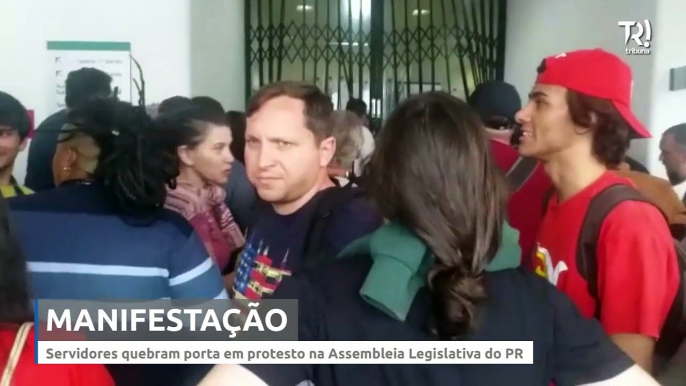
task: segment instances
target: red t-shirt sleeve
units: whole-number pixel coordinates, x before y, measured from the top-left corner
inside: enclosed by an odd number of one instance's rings
[[[601,301],[600,321],[608,335],[623,333],[636,334],[657,338],[676,294],[679,278],[678,268],[674,243],[665,220],[661,213],[650,204],[630,201],[619,204],[606,218],[602,225],[597,253],[598,265],[598,295]]]

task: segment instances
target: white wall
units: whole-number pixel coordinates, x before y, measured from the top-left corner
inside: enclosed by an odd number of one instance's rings
[[[553,54],[576,49],[599,47],[619,55],[629,63],[632,69],[635,81],[632,106],[637,117],[653,131],[660,131],[659,127],[654,126],[652,107],[654,54],[649,56],[629,56],[625,54],[624,30],[616,24],[621,20],[650,20],[656,27],[656,1],[664,2],[681,3],[682,0],[579,0],[560,1],[540,0],[517,0],[509,2],[506,35],[505,80],[516,86],[524,101],[536,78],[536,68],[544,57]],[[654,158],[647,151],[649,139],[632,142],[631,154],[643,161]],[[653,37],[655,50],[664,35],[653,30]],[[678,20],[678,12],[671,14],[675,20],[674,26],[684,22]],[[673,35],[674,41],[685,34]]]
[[[35,110],[37,124],[50,114],[50,67],[46,46],[48,40],[122,41],[130,42],[132,55],[142,64],[146,80],[146,98],[149,103],[158,102],[172,95],[209,95],[217,98],[231,108],[242,108],[244,104],[243,67],[243,1],[236,0],[0,0],[0,89],[17,97],[27,108]],[[15,176],[23,182],[26,166],[26,151],[18,159],[15,166]]]
[[[245,107],[245,63],[244,0],[196,0],[191,3],[191,92],[193,96],[206,95],[214,98],[221,102],[226,110],[236,110],[243,111]]]

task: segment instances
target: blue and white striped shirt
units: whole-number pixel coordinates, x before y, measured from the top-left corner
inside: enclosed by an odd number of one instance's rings
[[[153,299],[172,298],[217,299],[228,298],[220,272],[192,227],[184,218],[170,211],[165,211],[158,221],[148,226],[136,226],[126,222],[118,215],[100,187],[96,185],[69,185],[31,195],[10,199],[11,224],[26,257],[34,297],[41,299]]]

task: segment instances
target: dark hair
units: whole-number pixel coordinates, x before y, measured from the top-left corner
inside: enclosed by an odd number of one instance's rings
[[[567,90],[566,100],[568,104],[571,120],[578,126],[590,129],[593,133],[592,153],[602,163],[611,169],[615,169],[624,161],[626,152],[629,146],[630,134],[632,130],[610,101],[580,93],[572,90]]]
[[[245,159],[244,155],[245,149],[246,114],[236,111],[230,111],[226,113],[227,121],[232,133],[233,140],[230,147],[234,157],[242,163],[245,163]]]
[[[227,125],[225,116],[223,112],[215,111],[210,109],[206,109],[193,105],[170,113],[159,115],[155,121],[156,127],[165,132],[164,138],[166,139],[167,148],[173,151],[174,157],[176,157],[176,149],[180,146],[186,146],[193,148],[200,144],[207,133],[208,123],[212,124],[225,126]]]
[[[0,91],[0,126],[7,126],[13,130],[16,130],[22,140],[28,136],[30,129],[30,120],[26,108],[15,98],[9,94]]]
[[[211,111],[215,114],[225,115],[225,111],[223,107],[220,102],[210,97],[206,96],[198,96],[191,99],[194,104],[200,107]]]
[[[314,135],[318,142],[333,135],[330,123],[330,118],[333,111],[333,105],[331,99],[317,87],[308,83],[292,81],[280,81],[266,86],[256,93],[248,103],[247,116],[250,117],[266,103],[271,100],[278,97],[284,96],[300,100],[304,102],[305,108],[304,112],[306,119],[306,126]]]
[[[92,176],[96,182],[100,183],[111,197],[122,215],[138,219],[150,220],[155,218],[163,207],[166,197],[166,186],[173,187],[175,179],[179,172],[177,163],[171,150],[160,145],[158,135],[162,132],[154,127],[152,121],[143,107],[134,107],[128,103],[112,100],[93,100],[70,112],[67,121],[70,125],[64,132],[60,142],[68,141],[79,135],[85,135],[93,139],[100,150],[96,166]]]
[[[682,123],[669,128],[663,133],[663,137],[668,135],[672,135],[677,143],[683,147],[686,147],[686,123]]]
[[[364,170],[366,187],[384,217],[404,224],[414,231],[426,244],[435,257],[435,263],[428,275],[428,282],[433,301],[433,316],[430,327],[441,339],[455,339],[475,327],[477,306],[486,298],[483,280],[484,270],[495,255],[499,247],[507,197],[507,186],[492,157],[487,137],[479,118],[466,103],[448,94],[440,92],[428,92],[407,99],[390,115],[376,142],[376,149]]]
[[[112,92],[111,84],[112,78],[107,73],[95,68],[81,68],[81,69],[70,72],[67,77],[65,84],[65,102],[68,108],[73,108],[90,100],[96,98],[107,98],[111,96]]]
[[[346,106],[346,110],[355,113],[358,117],[362,118],[367,116],[368,112],[368,107],[366,103],[361,99],[356,98],[352,98],[347,102]]]
[[[181,96],[175,96],[166,99],[161,102],[158,107],[158,114],[164,114],[171,113],[180,109],[186,108],[194,104],[193,103],[190,98],[185,97]]]
[[[508,83],[501,81],[487,81],[479,84],[468,98],[468,102],[480,116],[486,127],[494,129],[506,128],[510,128],[516,123],[515,119],[515,115],[521,108],[521,100],[519,94],[514,86]]]
[[[30,304],[29,283],[26,263],[19,244],[17,240],[13,237],[9,221],[8,206],[4,198],[0,197],[0,323],[23,323],[32,319],[32,309]]]

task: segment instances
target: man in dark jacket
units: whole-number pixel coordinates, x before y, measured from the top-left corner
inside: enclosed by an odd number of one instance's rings
[[[70,72],[65,83],[65,100],[66,108],[55,113],[44,120],[37,128],[29,147],[28,161],[25,185],[34,191],[40,191],[55,188],[52,170],[52,162],[55,152],[59,134],[66,120],[69,110],[89,100],[96,98],[105,98],[110,97],[112,93],[111,84],[112,78],[103,71],[93,68],[83,68]]]

